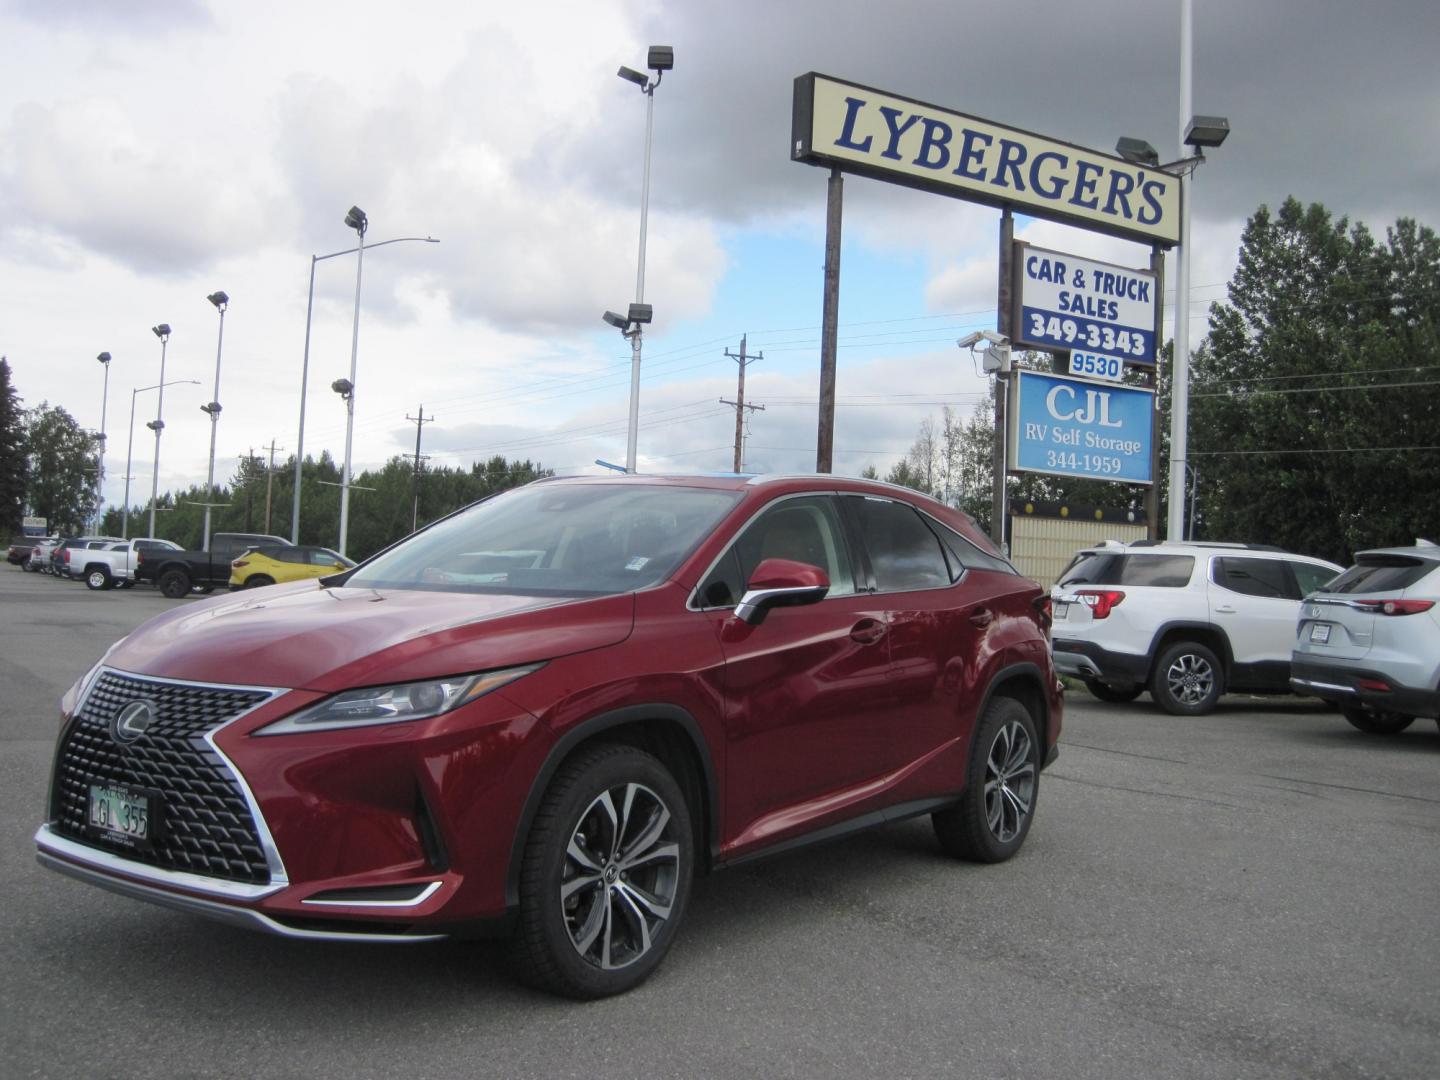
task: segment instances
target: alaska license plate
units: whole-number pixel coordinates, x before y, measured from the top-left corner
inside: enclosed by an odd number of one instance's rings
[[[103,785],[93,784],[89,786],[88,807],[88,822],[91,828],[108,837],[139,848],[150,848],[158,807],[158,800],[153,792],[117,785]]]
[[[1310,636],[1310,640],[1315,643],[1323,644],[1328,643],[1330,635],[1331,628],[1330,624],[1324,623],[1317,623],[1312,626]]]

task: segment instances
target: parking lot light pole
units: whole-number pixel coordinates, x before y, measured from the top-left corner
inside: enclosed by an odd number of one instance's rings
[[[94,516],[96,533],[100,532],[101,510],[103,502],[104,462],[106,444],[106,422],[108,403],[108,381],[109,367],[112,357],[107,350],[98,354],[97,359],[104,368],[104,380],[102,394],[102,418],[98,443],[98,456],[96,480],[96,494]]]
[[[206,498],[204,517],[202,550],[208,551],[211,529],[211,505],[214,500],[214,471],[218,417],[222,409],[218,399],[219,393],[224,320],[229,301],[228,295],[223,291],[218,291],[206,297],[216,308],[219,314],[219,333],[217,341],[217,351],[214,388],[212,400],[200,408],[210,416],[211,429]]]
[[[127,460],[125,472],[124,503],[122,510],[122,539],[128,539],[128,512],[130,501],[130,493],[131,467],[133,459],[133,430],[136,400],[138,393],[157,388],[157,385],[132,389],[132,406],[130,411],[129,432],[127,444]],[[198,380],[173,380],[165,385],[191,384],[198,385]]]
[[[158,498],[158,470],[160,455],[161,435],[164,427],[163,416],[163,396],[166,353],[171,329],[170,325],[162,323],[152,328],[152,332],[161,340],[162,348],[160,371],[160,382],[156,385],[159,390],[156,419],[146,424],[155,434],[155,445],[152,478],[152,494],[150,506],[148,536],[153,539],[155,535],[155,525],[156,505]]]
[[[318,262],[358,252],[360,248],[356,247],[321,255],[312,255],[309,282],[304,348],[302,363],[302,381],[300,397],[299,427],[295,457],[292,511],[291,542],[298,545],[300,541],[300,517],[306,398],[308,383],[308,368],[315,282],[315,267]],[[430,237],[400,237],[366,245],[366,250],[403,242],[440,243],[438,239]]]
[[[357,271],[352,336],[352,349],[348,392],[344,395],[347,411],[345,453],[343,464],[339,532],[339,553],[345,557],[347,547],[354,418],[354,387],[357,371],[358,349],[358,333],[365,233],[368,227],[367,215],[357,206],[352,206],[344,220],[347,226],[356,230],[358,238]]]
[[[647,67],[656,73],[653,78],[622,65],[617,73],[619,77],[637,85],[646,97],[647,105],[642,180],[642,191],[635,306],[644,305],[644,292],[648,207],[650,184],[654,94],[665,72],[673,69],[673,48],[668,46],[650,46],[647,57]],[[636,473],[638,426],[638,407],[642,344],[642,325],[638,322],[625,334],[631,339],[632,359],[627,440],[626,472]]]

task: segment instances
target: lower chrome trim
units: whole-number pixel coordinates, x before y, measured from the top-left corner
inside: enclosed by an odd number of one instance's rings
[[[40,850],[36,856],[42,866],[120,895],[220,921],[229,925],[291,939],[398,944],[408,944],[444,940],[445,934],[417,935],[311,930],[287,926],[268,916],[253,910],[161,890],[137,881],[115,877],[88,867],[75,864]]]
[[[1321,690],[1351,694],[1357,694],[1356,687],[1298,678],[1293,676],[1289,679],[1291,686],[1303,691],[1308,690]]]
[[[341,900],[305,899],[300,902],[305,905],[357,908],[399,909],[415,907],[429,899],[442,885],[442,881],[435,881],[416,887],[420,890],[413,897],[402,900]]]
[[[62,857],[68,866],[77,863],[98,876],[118,875],[142,887],[155,885],[188,890],[236,900],[256,900],[280,891],[287,884],[283,880],[263,885],[253,885],[184,872],[166,870],[127,859],[113,853],[84,845],[59,835],[47,824],[41,826],[34,837],[43,864],[55,868],[54,864],[45,860],[47,854]]]

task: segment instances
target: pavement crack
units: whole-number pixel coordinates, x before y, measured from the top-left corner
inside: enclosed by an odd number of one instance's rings
[[[1398,799],[1423,802],[1433,804],[1440,804],[1440,799],[1415,795],[1410,795],[1368,788],[1269,774],[1259,774],[1267,779],[1278,780],[1287,782],[1369,794]]]
[[[1086,749],[1098,752],[1130,757],[1146,760],[1160,761],[1185,765],[1190,763],[1185,760],[1159,756],[1149,755],[1080,743],[1065,738],[1062,743],[1062,747],[1074,747]]]
[[[1148,795],[1171,799],[1196,802],[1238,810],[1244,810],[1248,808],[1237,804],[1195,796],[1178,794],[1147,789],[1142,789],[1085,780],[1056,773],[1052,769],[1045,772],[1046,779],[1063,780],[1091,787],[1137,794]]]

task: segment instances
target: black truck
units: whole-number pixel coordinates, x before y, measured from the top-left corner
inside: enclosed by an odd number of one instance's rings
[[[153,583],[165,597],[174,599],[183,598],[195,587],[208,594],[217,587],[227,587],[231,576],[231,562],[251,548],[290,547],[289,541],[277,536],[262,534],[221,532],[211,535],[210,551],[143,551],[139,553],[136,574],[136,581]]]

